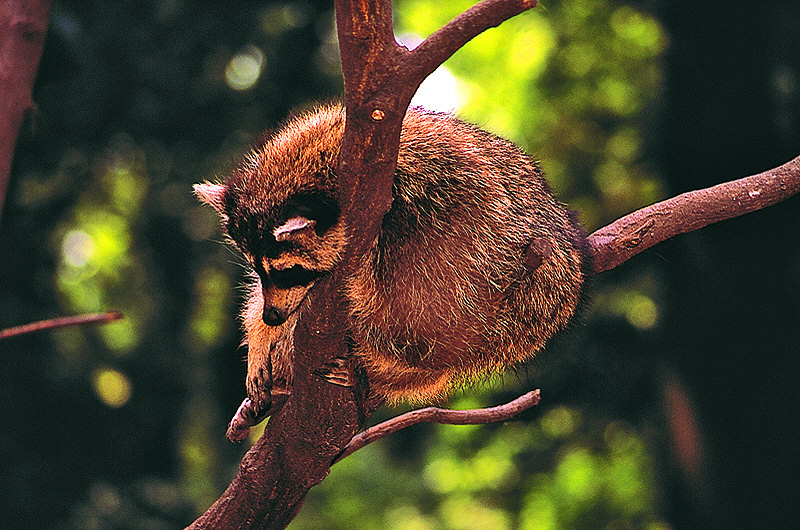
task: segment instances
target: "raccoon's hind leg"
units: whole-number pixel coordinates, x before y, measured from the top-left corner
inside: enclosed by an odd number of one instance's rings
[[[379,396],[390,403],[397,403],[401,401],[408,401],[414,403],[430,403],[442,400],[453,388],[461,378],[455,368],[443,366],[437,368],[413,366],[406,362],[400,357],[362,348],[357,352],[364,360],[365,367],[369,377],[371,394],[375,396]]]

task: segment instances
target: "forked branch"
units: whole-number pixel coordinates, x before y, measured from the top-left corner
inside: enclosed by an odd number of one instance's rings
[[[391,0],[335,0],[337,27],[345,86],[346,128],[342,141],[338,171],[344,225],[360,228],[351,234],[340,268],[315,286],[309,310],[298,325],[294,338],[295,377],[292,394],[267,424],[264,435],[244,457],[238,473],[222,497],[193,524],[193,528],[277,528],[287,525],[298,511],[307,490],[324,478],[333,462],[379,404],[367,399],[362,385],[348,389],[325,383],[313,375],[314,370],[334,359],[348,358],[345,333],[347,304],[342,295],[344,281],[378,233],[381,218],[391,205],[391,190],[397,157],[402,120],[410,100],[428,70],[432,70],[465,42],[481,31],[533,6],[536,2],[515,0],[485,0],[441,31],[427,44],[411,53],[397,44],[392,32]],[[363,375],[350,366],[354,380],[363,381]]]

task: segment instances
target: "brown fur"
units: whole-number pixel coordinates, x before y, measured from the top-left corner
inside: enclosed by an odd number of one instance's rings
[[[538,165],[511,143],[446,115],[410,109],[403,123],[391,210],[384,217],[380,235],[346,285],[354,352],[364,360],[372,391],[389,400],[431,401],[446,395],[454,386],[504,369],[531,357],[555,333],[566,326],[577,306],[585,276],[584,235],[567,210],[554,199]],[[257,269],[257,280],[242,316],[249,343],[248,392],[251,400],[269,400],[260,373],[270,364],[272,383],[291,385],[291,338],[305,295],[318,277],[333,269],[341,258],[347,231],[340,220],[335,168],[345,122],[342,108],[326,107],[294,120],[262,147],[256,149],[223,185],[197,184],[197,195],[220,212],[227,234]],[[264,324],[270,306],[288,321],[273,328]]]

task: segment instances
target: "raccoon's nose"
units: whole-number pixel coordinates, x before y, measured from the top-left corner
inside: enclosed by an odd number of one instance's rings
[[[273,307],[269,307],[265,306],[262,317],[264,323],[270,326],[277,326],[283,324],[286,320],[287,316],[284,312],[277,308]]]

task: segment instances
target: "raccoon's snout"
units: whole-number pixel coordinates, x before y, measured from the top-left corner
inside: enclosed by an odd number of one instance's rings
[[[262,318],[264,323],[270,326],[278,326],[282,324],[286,321],[288,315],[280,309],[275,307],[269,307],[265,305],[263,312]]]

